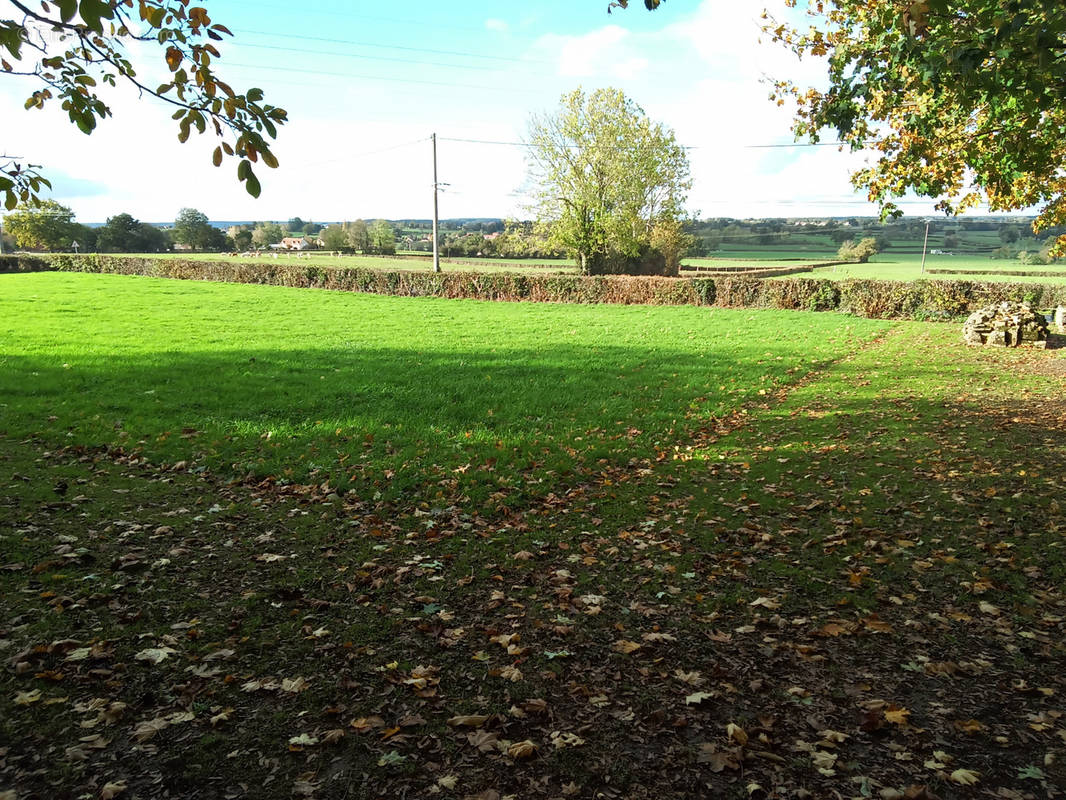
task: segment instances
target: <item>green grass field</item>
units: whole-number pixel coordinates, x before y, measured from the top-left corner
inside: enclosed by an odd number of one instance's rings
[[[816,277],[837,279],[858,278],[910,281],[922,278],[942,280],[995,281],[1054,283],[1066,281],[1066,263],[1035,266],[1024,266],[1015,261],[991,259],[979,256],[926,256],[926,268],[941,270],[985,270],[1002,272],[1002,275],[971,275],[956,273],[934,274],[922,272],[920,254],[899,254],[889,251],[874,256],[869,263],[822,268],[806,273],[799,274],[793,277]],[[1058,277],[1036,277],[1013,274],[1026,271],[1036,271],[1058,273]]]
[[[1064,341],[1042,351],[965,348],[958,325],[854,319],[843,315],[697,308],[484,303],[70,273],[0,275],[0,750],[0,797],[375,800],[379,797],[668,800],[827,797],[1054,798],[1066,782],[1066,593]]]
[[[132,254],[140,258],[176,259],[198,261],[231,261],[297,263],[312,266],[346,268],[366,268],[404,270],[427,270],[433,268],[430,258],[398,258],[386,256],[348,255],[332,255],[321,252],[309,251],[302,253],[291,253],[264,254],[257,257],[235,256],[224,253],[189,253],[185,252],[144,254]],[[455,271],[495,272],[537,268],[562,272],[574,272],[577,268],[573,262],[560,260],[556,263],[546,259],[497,259],[493,258],[452,260],[442,256],[441,260],[442,268]]]
[[[446,479],[481,501],[500,489],[520,497],[527,489],[562,479],[603,458],[613,463],[666,446],[673,437],[837,355],[884,328],[884,323],[811,315],[695,309],[581,307],[394,299],[363,295],[80,275],[41,274],[20,278],[2,276],[0,339],[7,340],[0,382],[6,432],[13,437],[39,436],[54,443],[113,444],[134,448],[155,462],[185,462],[223,472],[381,491],[385,496],[428,491]],[[744,332],[751,327],[784,328],[787,342],[771,353]]]

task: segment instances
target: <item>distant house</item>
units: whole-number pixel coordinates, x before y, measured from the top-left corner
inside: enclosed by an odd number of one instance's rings
[[[284,237],[281,241],[279,249],[292,250],[296,250],[300,251],[311,248],[311,244],[303,237]]]

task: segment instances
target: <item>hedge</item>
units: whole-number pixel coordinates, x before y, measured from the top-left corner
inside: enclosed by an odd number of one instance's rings
[[[409,271],[362,268],[326,268],[298,264],[242,260],[213,262],[112,256],[63,254],[48,256],[0,256],[0,272],[69,271],[312,288],[402,296],[543,302],[713,306],[731,308],[769,308],[840,312],[869,318],[939,320],[959,319],[978,308],[1006,300],[1025,301],[1040,309],[1066,304],[1066,285],[938,280],[906,282],[862,279],[835,280],[808,278],[763,279],[744,275],[684,278],[609,276],[507,272],[494,273]]]

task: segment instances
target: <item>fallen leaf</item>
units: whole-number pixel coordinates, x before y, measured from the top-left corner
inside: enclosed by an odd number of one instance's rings
[[[980,773],[966,769],[958,769],[953,772],[949,776],[952,781],[961,785],[973,785],[979,782]]]
[[[165,728],[169,726],[170,722],[165,718],[160,717],[141,722],[133,731],[133,735],[136,740],[141,743],[148,741]]]
[[[122,794],[127,790],[127,785],[125,781],[107,782],[102,788],[100,796],[101,800],[112,800]]]
[[[517,682],[522,680],[523,676],[522,672],[517,667],[509,666],[499,670],[499,676],[512,682]]]
[[[292,679],[282,679],[280,688],[283,692],[295,694],[303,691],[307,689],[310,682],[302,677],[297,677]]]
[[[613,649],[617,652],[624,654],[631,654],[642,648],[642,644],[628,640],[619,640],[614,643]]]
[[[908,718],[911,712],[904,708],[890,708],[884,711],[884,716],[885,720],[891,723],[899,725],[903,725],[907,724]]]
[[[532,758],[536,755],[537,747],[531,740],[525,740],[513,744],[507,748],[507,755],[516,760],[524,760]]]
[[[446,721],[448,725],[454,727],[472,727],[477,728],[483,725],[490,719],[490,715],[469,715],[465,716],[455,716]]]
[[[25,692],[17,692],[14,698],[15,705],[25,706],[37,702],[41,699],[41,690],[37,689]]]
[[[746,745],[748,741],[748,736],[744,729],[733,723],[729,723],[726,728],[726,731],[729,738],[738,743],[742,747]]]
[[[148,648],[137,653],[134,657],[136,660],[145,661],[155,664],[159,664],[177,651],[169,647],[163,647],[159,648]]]

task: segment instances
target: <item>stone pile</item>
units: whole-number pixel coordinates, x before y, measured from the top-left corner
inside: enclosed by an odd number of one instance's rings
[[[964,324],[963,335],[967,344],[1006,347],[1016,347],[1020,345],[1026,345],[1038,348],[1046,348],[1049,331],[1047,320],[1042,314],[1033,311],[1027,303],[1005,301],[1000,304],[980,309],[971,314]]]

